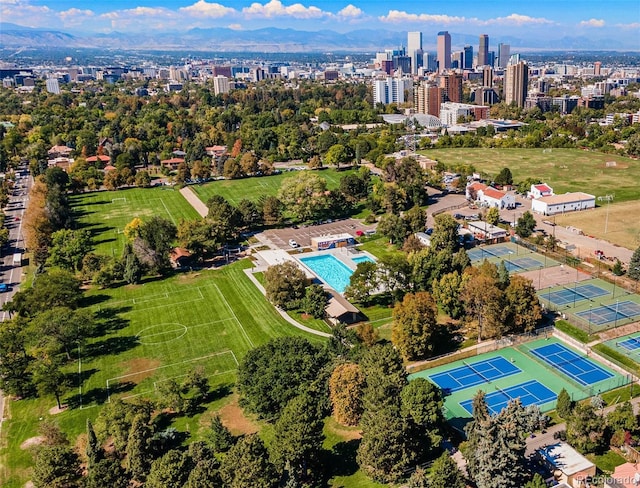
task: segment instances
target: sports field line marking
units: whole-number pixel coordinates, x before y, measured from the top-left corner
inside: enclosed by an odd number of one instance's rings
[[[222,298],[224,303],[227,308],[231,313],[240,327],[245,337],[249,343],[252,348],[256,346],[249,337],[246,331],[228,302],[226,298],[219,288],[216,283],[211,283],[216,289]]]
[[[173,216],[166,205],[163,199],[161,197],[160,200],[170,218],[174,224],[175,226],[176,222]]]
[[[141,304],[159,299],[171,299],[169,292],[161,292],[155,294],[149,295],[145,295],[142,297],[138,297],[136,302],[136,298],[129,298],[116,301],[110,302],[110,305],[117,305],[130,303]],[[200,299],[204,299],[201,286],[194,288],[200,293]],[[194,291],[194,289],[185,289],[180,292],[190,293]]]
[[[151,372],[171,367],[178,365],[190,363],[219,356],[230,353],[237,366],[238,362],[236,357],[232,350],[228,349],[223,351],[200,357],[177,362],[152,368],[110,378],[106,380],[107,398],[108,396],[107,402],[110,402],[110,394],[109,387],[111,382],[145,373]],[[233,371],[232,369],[225,372]],[[134,396],[140,395],[138,393]]]
[[[146,334],[141,337],[148,338],[163,335],[176,333],[177,332],[185,332],[189,329],[188,328],[182,324],[176,323],[173,324],[179,325],[184,329],[176,329],[168,330],[152,334]],[[137,336],[135,337],[141,338],[140,333],[139,333],[135,335]],[[162,325],[164,324],[160,324],[158,325]]]

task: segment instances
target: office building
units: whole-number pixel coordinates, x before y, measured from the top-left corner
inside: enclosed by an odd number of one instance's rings
[[[60,91],[59,82],[57,78],[48,78],[46,81],[46,88],[49,93],[56,94],[60,94]]]
[[[412,60],[410,56],[403,55],[393,56],[393,62],[394,70],[401,70],[403,74],[409,74],[413,72],[411,68],[412,64]]]
[[[465,119],[471,118],[474,120],[480,120],[488,118],[489,107],[476,105],[449,102],[445,102],[441,104],[439,117],[442,123],[450,127],[456,125],[461,117]]]
[[[423,66],[426,70],[428,72],[436,72],[437,70],[437,60],[435,55],[431,53],[425,53],[423,56]]]
[[[484,34],[479,36],[479,41],[478,60],[477,64],[479,67],[489,65],[489,40],[488,35]]]
[[[498,58],[497,60],[499,68],[505,68],[509,65],[510,49],[510,44],[500,43],[498,45]]]
[[[218,75],[213,78],[214,95],[216,95],[228,93],[230,90],[229,80],[226,76]]]
[[[437,52],[438,72],[442,72],[451,68],[451,38],[450,34],[446,31],[442,31],[438,33],[437,42]]]
[[[528,87],[528,66],[525,62],[521,62],[508,66],[505,72],[504,83],[504,99],[507,104],[516,103],[517,106],[524,107],[524,104],[527,97]]]
[[[596,61],[595,63],[594,61],[594,75],[596,76],[600,76],[601,74],[601,67],[602,63],[600,61]]]
[[[424,53],[422,43],[422,32],[408,32],[407,54],[411,59],[411,71],[413,74],[417,74],[418,68],[422,66]]]
[[[493,85],[493,68],[490,66],[484,66],[483,71],[483,86],[486,87],[492,87]]]
[[[463,64],[462,68],[466,70],[470,70],[473,69],[473,47],[470,45],[466,46],[464,46],[463,53]]]

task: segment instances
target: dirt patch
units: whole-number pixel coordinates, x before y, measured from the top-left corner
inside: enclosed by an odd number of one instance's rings
[[[356,427],[349,427],[343,426],[334,421],[333,418],[325,424],[325,430],[341,438],[342,440],[347,441],[357,439],[361,439],[362,435],[360,430]]]
[[[47,412],[51,415],[56,415],[63,412],[63,411],[67,410],[68,406],[66,405],[62,405],[62,407],[60,409],[57,405],[53,407]]]
[[[45,440],[43,436],[36,436],[25,440],[20,446],[21,451],[22,450],[26,450],[32,447],[40,445]]]
[[[27,481],[29,482],[25,483],[24,488],[34,488],[34,483],[31,481]]]
[[[599,337],[602,342],[606,341],[631,334],[638,331],[638,322],[633,323],[622,326],[613,329],[597,332]]]
[[[220,409],[218,413],[223,424],[235,435],[248,434],[257,432],[259,429],[258,425],[245,416],[241,408],[238,404],[238,398],[235,394],[232,401],[228,404]]]
[[[122,379],[137,384],[154,374],[155,369],[161,365],[160,361],[156,359],[142,358],[137,358],[121,363],[125,370],[122,375],[130,375]]]

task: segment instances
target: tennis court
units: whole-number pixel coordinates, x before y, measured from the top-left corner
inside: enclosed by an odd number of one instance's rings
[[[543,266],[543,262],[533,258],[529,257],[521,257],[523,258],[509,259],[503,259],[506,267],[509,272],[518,272],[527,271],[533,269],[537,269]]]
[[[467,253],[471,261],[481,261],[486,258],[493,257],[500,257],[507,256],[511,254],[515,254],[514,250],[507,246],[501,245],[496,245],[492,246],[486,246],[474,248],[467,251]]]
[[[589,359],[583,357],[559,343],[555,343],[529,350],[530,353],[571,378],[583,386],[589,386],[614,376],[613,374],[605,370]]]
[[[496,357],[472,363],[463,362],[462,366],[446,371],[429,376],[430,380],[439,386],[446,393],[451,393],[502,378],[521,372],[521,370],[501,356]]]
[[[593,284],[584,284],[580,285],[576,285],[572,288],[563,287],[563,288],[544,295],[548,300],[558,306],[562,306],[574,303],[577,301],[588,300],[601,296],[610,295],[609,291]]]
[[[519,398],[523,406],[537,405],[539,406],[556,400],[557,395],[552,391],[536,380],[532,380],[503,389],[496,387],[496,391],[486,394],[485,399],[491,414],[496,414],[508,406],[509,402]],[[471,414],[473,413],[473,399],[470,399],[459,403],[465,410]]]
[[[632,301],[628,300],[608,305],[602,304],[598,307],[576,313],[577,316],[585,320],[596,325],[601,325],[609,323],[614,323],[622,320],[640,318],[640,305]]]
[[[636,336],[634,337],[630,337],[622,341],[615,343],[620,347],[628,351],[636,352],[640,347],[640,336]]]

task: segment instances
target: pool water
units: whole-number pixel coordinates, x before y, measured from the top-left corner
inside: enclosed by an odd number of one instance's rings
[[[355,257],[351,258],[354,263],[359,264],[363,262],[376,262],[368,256],[358,256],[360,257]]]
[[[343,293],[345,288],[349,285],[351,276],[353,272],[350,268],[332,255],[323,255],[304,258],[299,258],[303,263],[315,273],[318,277],[332,288],[341,294]]]

